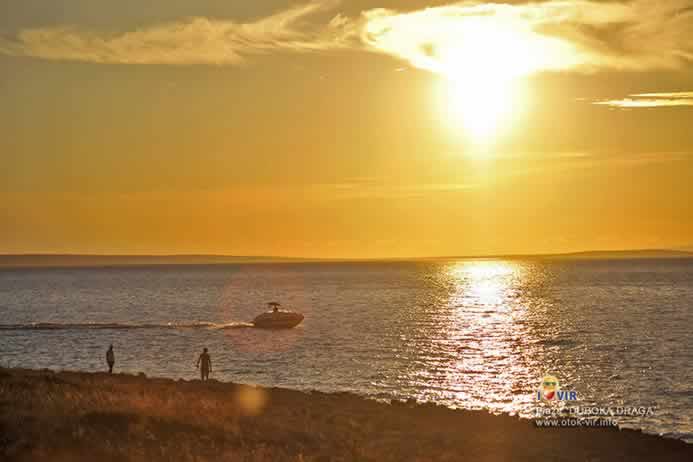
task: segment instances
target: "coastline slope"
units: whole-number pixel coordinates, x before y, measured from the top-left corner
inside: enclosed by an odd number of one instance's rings
[[[693,460],[693,445],[629,430],[606,428],[567,428],[539,429],[532,422],[508,416],[496,416],[483,412],[453,410],[439,406],[400,403],[386,404],[347,394],[308,393],[278,388],[265,388],[212,381],[207,382],[160,379],[120,374],[37,371],[18,369],[0,369],[0,459],[10,461],[170,461],[356,461],[496,461],[507,460],[606,461]]]

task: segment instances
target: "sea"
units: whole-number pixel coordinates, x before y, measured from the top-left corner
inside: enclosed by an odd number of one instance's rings
[[[209,349],[213,364],[212,379],[257,385],[329,392],[351,392],[377,400],[410,399],[462,409],[479,409],[534,418],[540,406],[557,405],[538,400],[537,390],[546,374],[556,377],[561,390],[574,391],[576,400],[557,404],[582,409],[615,409],[617,424],[693,443],[693,259],[564,260],[449,259],[417,261],[224,264],[0,269],[0,366],[58,370],[105,371],[105,350],[112,343],[116,357],[115,372],[193,380],[199,376],[194,364],[203,347]],[[261,330],[249,323],[273,301],[305,315],[304,322],[292,330]],[[624,409],[648,410],[623,413]]]

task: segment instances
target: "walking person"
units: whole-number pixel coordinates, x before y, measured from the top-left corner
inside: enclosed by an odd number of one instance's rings
[[[212,370],[212,365],[211,358],[208,352],[207,348],[203,348],[203,352],[200,354],[195,367],[200,368],[201,380],[205,381],[209,379],[209,375]]]
[[[106,355],[106,360],[108,365],[109,371],[109,373],[113,373],[113,369],[115,362],[115,357],[112,343],[108,349]]]

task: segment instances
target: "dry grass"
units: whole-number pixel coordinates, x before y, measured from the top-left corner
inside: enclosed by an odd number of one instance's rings
[[[152,379],[137,376],[0,369],[0,460],[99,461],[240,461],[257,462],[280,461],[456,461],[468,459],[476,461],[517,460],[693,460],[693,447],[674,441],[643,435],[637,432],[600,429],[536,429],[530,422],[478,412],[455,411],[431,405],[382,404],[347,394],[304,393],[282,389],[264,389],[211,381],[207,383]]]

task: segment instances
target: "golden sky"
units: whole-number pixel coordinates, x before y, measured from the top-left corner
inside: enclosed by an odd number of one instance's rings
[[[201,253],[345,258],[565,252],[593,249],[672,248],[693,245],[693,0],[641,0],[606,2],[575,0],[506,3],[419,1],[302,1],[136,0],[67,0],[63,2],[28,1],[4,3],[0,15],[0,253]]]

